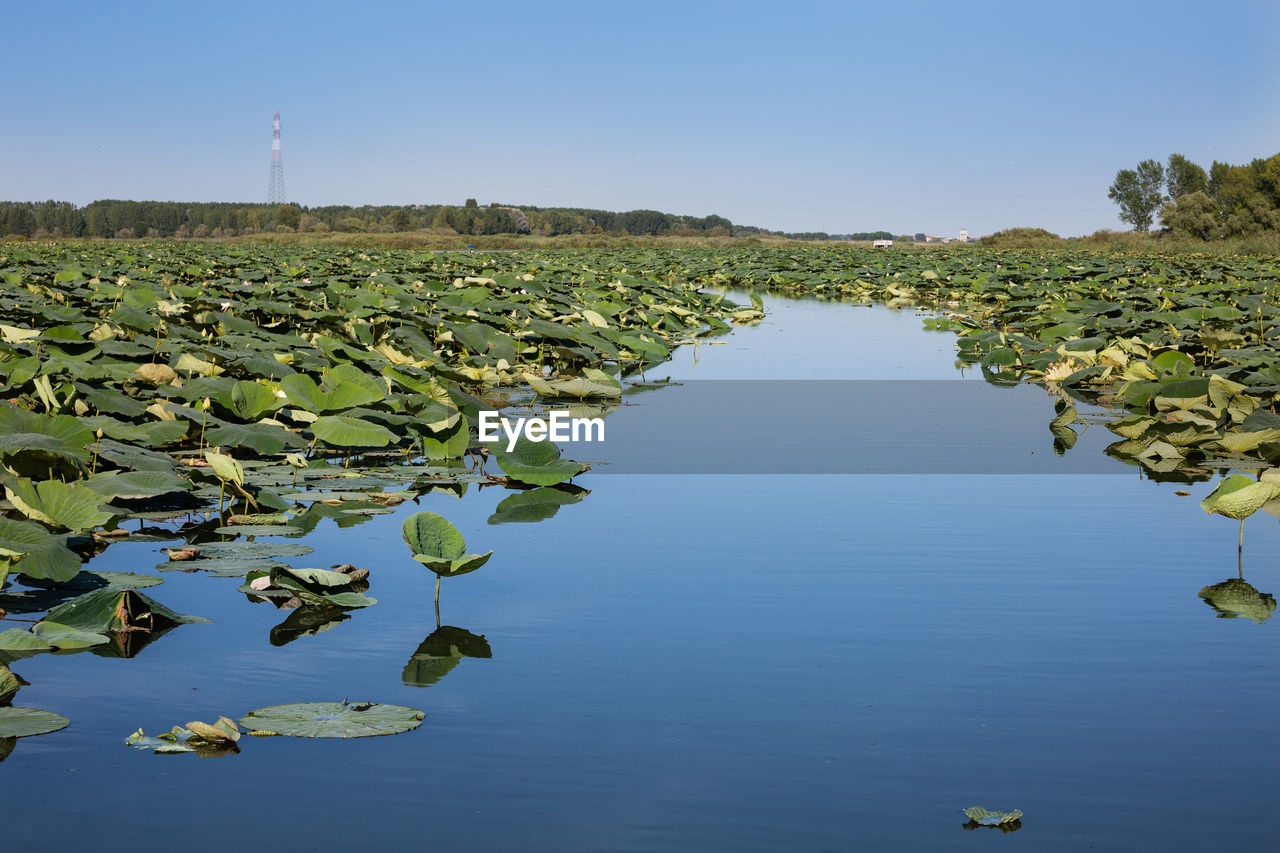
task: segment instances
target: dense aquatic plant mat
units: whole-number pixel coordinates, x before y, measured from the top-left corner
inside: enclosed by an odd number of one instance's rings
[[[487,258],[466,254],[238,248],[171,244],[162,246],[0,246],[0,474],[8,501],[0,518],[0,571],[65,582],[78,570],[80,558],[64,539],[141,513],[229,502],[233,513],[255,515],[288,510],[281,493],[296,492],[325,458],[365,460],[382,449],[395,458],[460,459],[474,443],[476,414],[521,393],[578,400],[619,398],[623,388],[617,376],[660,362],[681,342],[726,330],[734,308],[689,278],[616,256],[538,254]]]

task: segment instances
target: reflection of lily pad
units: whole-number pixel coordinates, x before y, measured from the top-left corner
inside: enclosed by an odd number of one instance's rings
[[[516,493],[502,500],[488,520],[488,524],[494,525],[509,523],[536,523],[550,518],[557,514],[560,507],[580,502],[588,490],[569,487],[541,487],[529,491]]]
[[[265,707],[248,713],[238,722],[247,730],[263,730],[291,736],[319,738],[349,738],[396,734],[418,728],[425,715],[422,711],[406,707],[373,703],[344,702],[297,703]]]
[[[476,635],[464,629],[448,626],[438,628],[423,641],[405,666],[402,675],[403,682],[409,686],[425,687],[436,683],[455,667],[463,657],[480,658],[492,658],[491,646],[483,635]]]
[[[291,611],[284,621],[270,630],[269,641],[274,646],[282,646],[304,636],[312,636],[328,630],[341,622],[351,618],[346,608],[330,606],[311,605],[301,607]]]
[[[1274,597],[1270,594],[1260,592],[1242,579],[1233,578],[1220,583],[1202,588],[1198,595],[1216,610],[1218,618],[1233,618],[1244,617],[1260,623],[1271,617],[1277,606]]]
[[[0,707],[0,738],[35,736],[56,731],[70,725],[67,718],[53,712],[14,706]]]

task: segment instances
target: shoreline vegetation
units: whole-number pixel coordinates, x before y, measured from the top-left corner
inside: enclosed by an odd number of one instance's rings
[[[872,248],[872,240],[803,240],[767,234],[742,237],[716,236],[584,234],[548,236],[518,234],[466,235],[424,232],[391,232],[259,233],[217,238],[118,238],[5,235],[0,243],[25,243],[69,247],[175,245],[441,251],[499,251],[651,248],[662,249],[842,248],[855,250]],[[1042,228],[1018,227],[1006,229],[966,243],[896,242],[892,250],[934,253],[964,252],[975,248],[1037,250],[1083,250],[1113,253],[1193,254],[1218,257],[1233,256],[1280,256],[1280,233],[1266,233],[1212,241],[1178,238],[1158,233],[1126,232],[1104,229],[1081,237],[1061,237]]]

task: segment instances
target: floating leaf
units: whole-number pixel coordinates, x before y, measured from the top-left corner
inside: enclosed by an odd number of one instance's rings
[[[317,738],[350,738],[396,734],[417,728],[426,715],[420,710],[399,706],[371,703],[343,702],[298,703],[273,706],[258,709],[247,714],[238,723],[247,730],[267,730],[281,735]]]
[[[995,811],[990,811],[984,808],[975,806],[964,810],[964,814],[971,820],[983,826],[998,826],[1011,823],[1020,819],[1024,813],[1020,810],[1015,810],[1007,812]]]
[[[68,726],[70,721],[61,715],[47,711],[15,706],[0,707],[0,738],[10,738],[34,736],[57,731]]]
[[[550,441],[533,441],[520,437],[511,451],[507,451],[501,444],[490,445],[490,451],[502,471],[515,480],[535,486],[553,486],[567,481],[586,470],[586,466],[574,461],[562,459],[560,449]]]
[[[87,593],[49,611],[46,620],[84,631],[98,633],[138,630],[149,631],[176,625],[211,621],[201,617],[176,613],[147,596],[134,590],[108,587]]]

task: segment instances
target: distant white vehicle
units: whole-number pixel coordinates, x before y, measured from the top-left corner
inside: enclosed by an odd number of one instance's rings
[[[880,239],[882,240],[875,240],[873,243],[873,248],[892,248],[894,244],[892,240]]]

